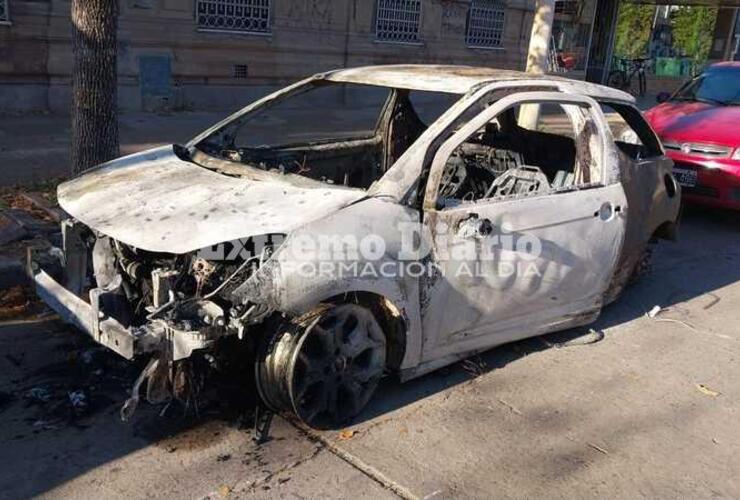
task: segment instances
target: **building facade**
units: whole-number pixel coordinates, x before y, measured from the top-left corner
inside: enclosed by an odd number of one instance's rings
[[[118,44],[119,104],[123,110],[158,109],[236,109],[271,90],[311,74],[341,67],[397,63],[467,64],[514,69],[524,69],[534,9],[534,0],[120,0]],[[72,31],[69,0],[0,0],[0,110],[67,112],[71,103]]]

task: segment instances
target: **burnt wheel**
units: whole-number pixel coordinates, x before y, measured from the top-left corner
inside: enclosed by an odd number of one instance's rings
[[[287,332],[279,333],[265,349],[257,365],[258,388],[264,401],[276,411],[291,410],[308,425],[318,428],[328,428],[340,426],[358,414],[370,400],[383,373],[386,356],[386,341],[384,333],[371,311],[364,307],[352,304],[342,304],[321,312],[306,325],[293,325]]]

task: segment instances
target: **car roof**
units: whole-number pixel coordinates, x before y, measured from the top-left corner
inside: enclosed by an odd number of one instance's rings
[[[550,82],[569,91],[588,95],[594,98],[634,102],[634,98],[625,92],[592,83],[548,75],[539,75],[518,71],[492,68],[455,65],[383,65],[352,68],[333,71],[319,76],[328,81],[372,85],[385,87],[458,94],[465,94],[476,88],[486,84],[505,81],[537,80],[545,84]]]

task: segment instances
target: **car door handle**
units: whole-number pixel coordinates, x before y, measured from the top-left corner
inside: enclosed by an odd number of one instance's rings
[[[610,202],[604,202],[599,209],[594,212],[593,217],[599,218],[603,221],[608,221],[612,220],[615,216],[615,214],[620,213],[622,209],[619,205],[615,206]]]

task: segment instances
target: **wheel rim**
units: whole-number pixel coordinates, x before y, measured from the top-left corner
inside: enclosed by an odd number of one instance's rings
[[[310,323],[284,325],[268,338],[264,339],[255,368],[258,391],[263,401],[275,411],[292,411],[308,425],[318,428],[329,428],[341,425],[358,414],[370,399],[384,371],[386,356],[386,340],[382,329],[372,313],[364,307],[352,304],[343,304],[321,312],[311,318]]]
[[[305,422],[315,427],[329,427],[343,423],[357,415],[369,401],[382,375],[385,364],[385,337],[373,314],[365,308],[357,305],[345,304],[329,310],[311,323],[296,345],[288,372],[290,399],[295,413]]]

